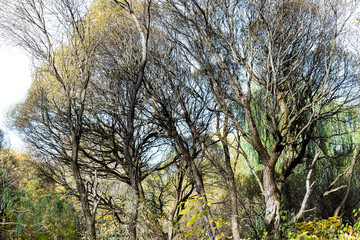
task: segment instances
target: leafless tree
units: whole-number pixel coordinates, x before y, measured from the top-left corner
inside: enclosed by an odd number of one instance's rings
[[[309,143],[314,137],[313,133],[318,123],[344,110],[356,97],[356,70],[351,56],[342,50],[340,44],[344,23],[340,18],[342,5],[334,1],[325,1],[318,3],[303,1],[196,1],[169,0],[162,2],[171,16],[164,20],[172,39],[184,50],[184,59],[208,79],[215,100],[219,108],[231,121],[244,140],[250,143],[259,156],[264,167],[262,185],[265,197],[265,225],[271,239],[280,237],[281,188],[284,182],[297,165],[301,163]],[[255,111],[262,111],[262,118],[258,122],[255,116]],[[254,98],[258,94],[262,100],[254,105]],[[275,166],[282,168],[280,174],[275,174]],[[263,126],[266,131],[260,131]],[[269,144],[265,139],[271,139]]]
[[[45,1],[30,0],[26,1],[6,1],[2,3],[1,14],[7,20],[2,22],[1,26],[12,43],[18,45],[28,52],[34,58],[36,65],[35,79],[27,100],[24,104],[19,106],[14,116],[16,120],[15,126],[26,134],[26,140],[36,146],[39,151],[51,154],[58,161],[65,163],[70,167],[84,215],[90,239],[96,239],[95,222],[95,217],[90,204],[84,178],[81,173],[79,163],[79,147],[83,132],[83,116],[86,109],[87,89],[92,78],[94,62],[94,54],[97,47],[97,38],[102,38],[101,33],[90,32],[89,26],[83,18],[87,4],[83,1]]]
[[[179,203],[187,199],[194,189],[200,197],[206,213],[202,217],[210,240],[220,236],[214,221],[214,207],[209,207],[204,178],[206,171],[216,170],[221,177],[230,200],[229,209],[232,237],[240,240],[242,231],[239,221],[239,194],[235,179],[239,156],[245,160],[255,178],[265,202],[265,225],[271,240],[280,238],[280,216],[283,185],[298,165],[302,164],[312,144],[323,138],[318,133],[321,124],[353,107],[358,94],[358,70],[353,55],[343,50],[342,40],[345,20],[339,1],[267,0],[224,1],[202,0],[182,0],[138,1],[116,0],[107,2],[118,12],[101,27],[91,27],[94,20],[86,12],[87,1],[26,0],[22,1],[5,1],[0,9],[4,19],[0,25],[12,42],[21,46],[35,58],[34,82],[25,101],[14,109],[12,116],[14,125],[39,152],[49,157],[51,165],[60,164],[57,168],[44,169],[44,174],[56,176],[58,182],[74,193],[81,203],[90,239],[96,239],[95,217],[98,208],[104,207],[114,212],[121,224],[128,224],[129,238],[136,239],[144,232],[139,219],[150,229],[152,238],[172,239],[175,232],[172,222],[180,220]],[[175,191],[171,198],[175,204],[167,219],[171,221],[167,237],[160,221],[139,218],[151,215],[151,210],[145,206],[147,198],[152,199],[162,208],[165,196],[154,188],[164,189],[171,183],[162,184],[150,180],[146,183],[155,187],[147,193],[143,186],[150,175],[166,169],[177,165]],[[117,214],[121,211],[109,192],[101,192],[102,181],[112,181],[129,186],[131,191],[128,221],[122,221]],[[330,159],[319,146],[323,153],[314,156],[305,181],[306,193],[297,218],[304,212],[313,189],[312,180],[316,163]],[[348,169],[349,179],[345,195],[335,212],[340,213],[349,194],[356,156]],[[248,151],[256,153],[262,166],[262,179],[249,158]],[[176,158],[159,159],[159,153],[166,153],[176,151]],[[198,159],[205,159],[210,163],[204,171]],[[75,184],[67,182],[69,169]],[[191,180],[190,184],[184,181],[185,175]],[[249,149],[242,149],[245,142]]]

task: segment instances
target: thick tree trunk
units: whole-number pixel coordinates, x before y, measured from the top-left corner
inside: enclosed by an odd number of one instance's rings
[[[132,204],[130,217],[129,222],[129,231],[130,239],[136,240],[137,238],[137,232],[136,228],[138,215],[139,201],[139,192],[137,189],[137,184],[136,187],[132,186],[133,194]]]
[[[233,174],[232,176],[227,179],[227,184],[230,198],[231,202],[231,223],[232,235],[232,239],[237,240],[241,239],[240,238],[240,227],[238,221],[238,212],[237,195],[235,181]]]
[[[132,191],[132,202],[131,211],[129,219],[129,227],[128,225],[129,237],[130,239],[135,240],[137,239],[137,231],[136,227],[138,214],[139,200],[140,196],[139,189],[138,177],[136,169],[136,161],[132,158],[131,154],[130,145],[133,143],[132,138],[133,130],[134,128],[133,123],[131,117],[129,121],[128,119],[128,127],[129,131],[126,135],[124,141],[123,152],[124,150],[124,156],[126,160],[127,164],[129,168],[129,176],[130,184]]]
[[[275,169],[274,171],[274,166],[265,165],[264,168],[263,179],[265,199],[265,227],[268,234],[268,239],[281,239],[280,226],[280,195],[275,182],[274,175]]]

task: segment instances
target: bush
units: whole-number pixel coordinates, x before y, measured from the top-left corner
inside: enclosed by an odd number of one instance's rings
[[[355,224],[343,223],[341,218],[337,216],[333,216],[323,220],[315,219],[313,221],[305,222],[301,222],[291,226],[287,228],[285,235],[287,239],[295,240],[302,239],[318,239],[325,240],[330,239],[341,240],[360,239],[360,218],[358,218]],[[357,217],[357,211],[354,210],[354,216]]]
[[[77,239],[80,237],[79,230],[79,220],[78,215],[71,201],[62,197],[55,193],[44,192],[38,180],[29,181],[28,184],[25,188],[16,190],[16,189],[5,188],[2,200],[2,206],[5,210],[5,215],[2,220],[10,227],[1,229],[0,233],[7,236],[7,238],[36,239],[48,239],[52,238],[63,239]]]

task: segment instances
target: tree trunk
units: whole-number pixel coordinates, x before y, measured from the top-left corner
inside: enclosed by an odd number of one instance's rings
[[[193,160],[191,160],[188,162],[190,170],[194,179],[196,187],[196,190],[199,196],[205,198],[201,201],[204,203],[204,209],[206,213],[204,216],[205,223],[207,227],[209,239],[214,240],[212,239],[216,239],[217,233],[216,225],[215,225],[214,221],[210,221],[214,219],[212,216],[211,210],[207,203],[207,199],[202,179],[198,170]]]
[[[219,164],[209,152],[206,145],[202,140],[200,134],[190,119],[191,118],[187,118],[187,122],[192,132],[196,137],[199,142],[202,149],[205,154],[210,161],[219,171],[222,176],[226,179],[229,193],[231,201],[231,221],[232,237],[236,240],[240,239],[240,235],[239,226],[237,219],[238,215],[237,202],[237,194],[235,181],[234,174],[233,170],[231,166],[231,162],[230,153],[227,141],[227,130],[228,122],[229,121],[225,120],[226,124],[223,131],[223,136],[220,138],[225,156],[225,160],[226,170]],[[216,132],[220,133],[220,129],[218,127]],[[186,111],[185,107],[182,108]]]
[[[89,234],[89,239],[92,240],[96,240],[96,235],[95,220],[94,216],[92,216],[85,186],[82,180],[79,169],[76,163],[72,161],[72,169],[73,175],[76,185],[77,190],[80,196],[80,200],[85,219],[86,227]]]
[[[126,135],[123,148],[124,154],[129,170],[129,176],[130,184],[132,191],[132,203],[130,216],[129,221],[129,238],[133,240],[137,240],[137,231],[136,227],[137,221],[140,196],[139,189],[138,177],[136,169],[136,161],[132,158],[130,148],[130,144],[133,143],[132,138],[133,130],[134,128],[132,120],[128,120],[128,127],[129,131]]]
[[[168,240],[172,240],[173,238],[173,228],[174,228],[172,219],[168,220],[169,223],[168,224]]]
[[[232,235],[232,239],[237,240],[241,239],[240,238],[240,227],[238,221],[238,214],[237,195],[235,181],[233,174],[232,176],[227,179],[227,184],[230,198],[231,202],[231,223]]]
[[[231,222],[232,238],[235,240],[240,240],[240,227],[238,221],[238,207],[237,192],[234,174],[234,171],[232,167],[231,162],[230,151],[227,139],[228,135],[228,119],[226,118],[224,122],[226,123],[226,124],[223,130],[223,136],[220,138],[225,156],[225,162],[226,172],[224,177],[226,178],[228,191],[230,197],[231,203]],[[220,129],[218,127],[217,132],[221,133],[220,132]]]
[[[89,240],[96,240],[95,216],[92,215],[87,191],[80,172],[80,168],[78,164],[79,152],[79,145],[81,133],[80,130],[72,128],[73,124],[71,120],[71,105],[69,101],[68,105],[67,120],[70,127],[71,135],[72,139],[71,156],[71,168],[74,179],[75,180],[76,188],[79,194],[79,200],[80,200],[85,219],[86,225],[89,235]]]
[[[137,189],[137,184],[136,187],[134,187],[132,186],[133,193],[132,206],[131,213],[129,221],[129,231],[130,239],[136,240],[137,238],[137,233],[136,226],[138,214],[139,202],[139,192]]]
[[[280,226],[280,195],[275,182],[274,176],[275,170],[275,166],[264,165],[263,181],[264,185],[265,203],[265,227],[268,234],[268,239],[281,239]]]
[[[179,201],[177,201],[174,208],[171,212],[170,216],[168,220],[168,236],[167,238],[168,240],[172,240],[174,237],[174,221],[175,215],[179,205]]]
[[[175,126],[172,126],[172,129],[169,130],[170,136],[173,137],[183,156],[186,162],[189,167],[190,171],[195,183],[195,188],[197,193],[200,197],[204,197],[205,198],[201,201],[204,203],[204,209],[206,213],[203,217],[207,228],[208,235],[210,240],[216,239],[216,237],[218,232],[216,228],[216,224],[212,221],[209,221],[215,219],[212,217],[211,210],[207,203],[207,199],[203,182],[201,175],[195,163],[188,150],[185,146],[185,144],[183,140],[177,131]]]
[[[355,147],[355,153],[350,166],[347,184],[347,188],[344,196],[341,202],[336,209],[334,213],[334,216],[342,216],[341,211],[343,209],[347,199],[350,193],[351,188],[351,184],[353,176],[353,172],[355,164],[357,161],[359,157],[359,154],[360,152],[357,153],[357,149]]]

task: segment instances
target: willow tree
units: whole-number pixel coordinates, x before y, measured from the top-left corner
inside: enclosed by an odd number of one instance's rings
[[[253,1],[197,1],[169,0],[163,2],[170,17],[164,19],[172,39],[184,53],[184,59],[207,78],[219,110],[229,118],[243,140],[248,142],[257,153],[264,168],[261,186],[265,200],[265,225],[270,239],[280,238],[281,189],[284,182],[298,164],[302,163],[310,142],[316,140],[315,130],[319,123],[345,110],[357,95],[358,87],[354,59],[342,49],[341,42],[344,24],[343,5],[335,1],[276,1],[257,0]],[[262,101],[253,106],[255,93],[260,93]],[[260,110],[263,114],[261,120],[257,122],[255,112]],[[265,135],[261,133],[260,128],[266,128]],[[271,139],[271,144],[267,144],[267,139]]]

